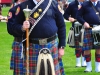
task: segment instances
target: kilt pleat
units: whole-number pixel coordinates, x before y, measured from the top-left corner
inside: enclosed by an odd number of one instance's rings
[[[62,61],[62,59],[59,59],[59,62],[61,75],[65,75],[64,68]]]
[[[45,45],[41,45],[30,43],[29,46],[29,75],[35,75],[36,73],[37,60],[38,58],[39,50],[43,48],[47,48],[50,49],[51,54],[54,60],[55,74],[56,75],[64,75],[63,72],[64,74],[64,70],[62,61],[59,61],[58,58],[58,41],[57,40],[59,39],[57,39],[53,41],[48,43]],[[11,59],[10,68],[14,70],[14,75],[25,75],[26,73],[26,65],[25,61],[26,59],[26,55],[24,55],[24,58],[21,58],[22,46],[22,44],[18,42],[14,42],[13,45],[13,47]]]
[[[21,54],[20,54],[22,50],[22,43],[17,42],[13,42],[12,49],[11,60],[10,65],[10,69],[14,70],[15,65],[16,67],[15,62],[19,63],[19,59],[24,60],[20,58],[21,56]]]
[[[11,58],[10,61],[11,61],[10,64],[10,69],[13,70],[14,70],[14,50],[12,50]]]
[[[79,36],[75,36],[75,46],[76,50],[82,50],[82,46],[79,45]]]
[[[87,29],[86,27],[84,34],[84,41],[83,39],[84,45],[83,46],[83,50],[91,50],[93,45],[93,44],[92,31],[91,29]]]
[[[84,42],[82,49],[83,50],[87,50],[96,49],[100,49],[100,45],[96,45],[92,44],[94,43],[93,33],[92,35],[92,29],[90,27],[89,29],[85,28],[84,37],[83,44]]]

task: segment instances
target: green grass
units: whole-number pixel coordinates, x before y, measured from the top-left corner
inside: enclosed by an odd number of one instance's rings
[[[70,48],[67,44],[65,50],[65,55],[63,57],[64,67],[66,75],[99,75],[99,73],[95,73],[94,69],[95,71],[95,62],[94,64],[95,60],[94,56],[96,55],[94,55],[95,51],[94,50],[90,51],[92,52],[92,65],[93,71],[90,73],[86,73],[82,72],[86,69],[83,67],[79,68],[75,68],[75,63],[76,65],[75,61],[76,63],[75,50],[74,48]],[[68,36],[69,27],[70,29],[71,24],[72,23],[68,22],[66,24],[66,30]]]
[[[9,70],[9,68],[10,64],[9,66],[10,62],[11,50],[11,46],[13,39],[14,38],[7,33],[7,28],[6,23],[0,22],[0,75],[13,75],[11,70]],[[5,16],[8,14],[9,7],[5,8],[4,9],[3,7],[2,12],[3,10],[2,15]]]
[[[13,75],[11,70],[9,69],[10,65],[10,61],[11,53],[12,49],[11,49],[13,38],[12,36],[7,33],[7,28],[6,23],[1,23],[0,21],[0,75]],[[75,53],[73,52],[75,52],[73,48],[68,47],[68,44],[65,49],[65,55],[63,57],[64,66],[66,75],[100,75],[99,73],[95,73],[94,68],[95,70],[95,66],[94,61],[95,61],[94,56],[94,50],[92,50],[92,63],[93,71],[90,73],[86,73],[82,72],[86,69],[84,68],[75,68]],[[9,8],[3,8],[3,15],[6,16],[7,14],[7,12]],[[67,32],[68,32],[70,27],[70,23],[67,23],[66,26]]]
[[[10,61],[11,49],[11,44],[13,40],[13,37],[11,36],[7,33],[7,28],[6,30],[7,26],[6,28],[6,23],[0,23],[0,75],[12,75],[12,71],[9,70],[9,68],[10,64],[9,66],[10,62],[9,59]]]
[[[3,16],[7,16],[8,12],[8,9],[9,11],[10,7],[5,7],[7,8],[2,8],[2,14]]]

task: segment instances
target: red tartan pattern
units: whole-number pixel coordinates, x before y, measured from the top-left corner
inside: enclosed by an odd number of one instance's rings
[[[81,57],[82,51],[83,50],[75,50],[77,59],[79,57]]]
[[[91,60],[91,54],[87,55],[85,55],[86,62],[90,62]]]
[[[95,52],[95,60],[96,62],[100,62],[100,54],[96,54]]]
[[[96,61],[99,62],[100,62],[100,58],[96,58]]]
[[[75,48],[75,54],[77,58],[80,57],[81,57],[82,53],[82,48],[79,44],[79,37],[78,36],[76,37],[75,35],[75,46],[76,50]]]
[[[84,41],[83,50],[90,50],[94,48],[96,49],[100,49],[100,46],[99,45],[95,46],[94,47],[93,43],[92,30],[90,29],[85,29],[84,36]]]
[[[54,74],[59,75],[60,75],[60,67],[58,59],[58,47],[57,49],[58,45],[57,40],[56,40],[54,41],[53,41],[45,45],[39,45],[30,43],[29,50],[29,56],[30,54],[29,59],[29,70],[30,74],[28,75],[35,75],[36,71],[37,60],[38,58],[39,50],[42,48],[49,48],[51,52],[52,56],[54,60],[54,64],[56,73]],[[26,67],[25,61],[25,57],[26,59],[25,55],[23,59],[21,59],[21,50],[22,52],[21,47],[22,49],[21,43],[15,42],[13,44],[13,49],[11,59],[11,69],[15,70],[14,71],[14,75],[25,75],[26,71],[25,65]],[[62,68],[63,70],[63,65]]]
[[[86,62],[90,62],[91,60],[91,58],[86,58]]]
[[[75,46],[76,50],[82,50],[82,48],[79,44],[79,37],[78,36],[76,37],[75,35]]]

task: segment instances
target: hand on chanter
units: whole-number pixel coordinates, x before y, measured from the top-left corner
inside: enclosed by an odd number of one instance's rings
[[[73,22],[77,20],[71,17],[68,18],[70,22]]]
[[[86,21],[84,24],[84,28],[90,28],[90,26]]]
[[[22,29],[25,30],[29,28],[30,28],[30,24],[29,21],[24,21],[23,24]]]

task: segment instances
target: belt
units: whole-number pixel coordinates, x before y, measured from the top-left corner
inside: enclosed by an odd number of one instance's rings
[[[14,40],[14,41],[18,42],[22,42],[23,39],[19,37],[15,37]]]
[[[29,41],[31,43],[42,45],[44,45],[56,39],[57,37],[57,35],[54,35],[54,36],[47,38],[41,39],[37,39],[37,40],[33,38],[30,38]],[[16,37],[15,36],[14,41],[18,42],[22,42],[22,38]]]
[[[31,43],[42,45],[48,44],[47,43],[52,41],[56,39],[57,37],[55,34],[54,36],[47,38],[35,40],[34,38],[30,38],[29,42],[30,40],[30,44]]]

